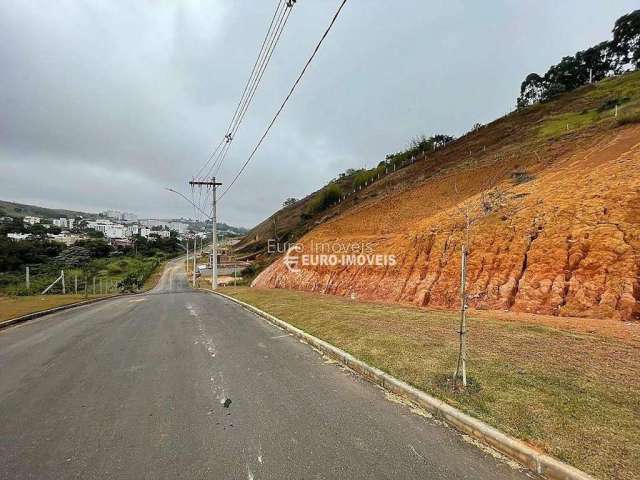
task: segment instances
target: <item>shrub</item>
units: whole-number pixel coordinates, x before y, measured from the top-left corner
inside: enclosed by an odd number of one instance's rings
[[[372,180],[377,174],[375,170],[364,170],[359,173],[355,176],[352,186],[354,190],[364,185]]]
[[[341,187],[335,183],[331,183],[320,191],[309,203],[305,212],[308,216],[325,210],[340,199],[343,194]]]
[[[512,177],[515,184],[520,184],[528,182],[534,179],[534,176],[530,175],[528,172],[524,171],[517,171],[512,174]]]

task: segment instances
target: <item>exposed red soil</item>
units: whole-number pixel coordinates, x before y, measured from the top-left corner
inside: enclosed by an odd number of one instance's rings
[[[375,252],[397,257],[396,266],[307,266],[297,273],[290,272],[282,261],[276,261],[255,280],[254,286],[308,290],[373,300],[449,309],[459,307],[461,249],[464,232],[464,211],[474,220],[470,233],[467,286],[471,308],[560,316],[636,320],[640,319],[640,125],[618,127],[607,121],[548,140],[535,135],[543,116],[534,110],[518,119],[503,119],[457,142],[443,154],[437,169],[427,162],[414,165],[401,174],[414,180],[400,185],[392,177],[375,185],[375,193],[352,207],[333,212],[328,220],[307,233],[300,242],[308,254],[316,245],[369,243]],[[532,180],[519,184],[512,179],[515,171],[525,172]],[[494,195],[490,211],[482,210],[489,194]],[[527,124],[518,131],[518,122]]]

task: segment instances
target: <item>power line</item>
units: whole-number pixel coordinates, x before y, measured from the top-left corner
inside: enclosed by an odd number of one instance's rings
[[[246,96],[240,107],[239,112],[235,120],[232,124],[231,130],[227,134],[227,148],[221,151],[215,165],[210,168],[207,176],[216,175],[220,169],[225,159],[229,149],[231,141],[234,139],[254,97],[261,80],[283,32],[292,10],[291,7],[294,4],[287,2],[278,19],[267,47],[257,69]]]
[[[209,157],[206,163],[201,167],[196,176],[203,179],[210,176],[213,171],[218,171],[222,165],[230,144],[234,137],[247,111],[269,62],[288,19],[295,1],[287,0],[288,1],[279,0],[262,43],[258,56],[255,61],[233,115],[222,139],[219,144]],[[209,167],[205,175],[200,174]]]
[[[225,194],[229,191],[244,171],[249,163],[251,161],[272,127],[296,88],[300,82],[306,71],[337,19],[347,1],[348,0],[343,0],[333,17],[329,25],[323,34],[290,90],[276,113],[260,138],[253,150],[236,175],[223,192],[218,199],[218,201],[223,198]]]
[[[237,132],[244,118],[255,95],[258,86],[264,74],[275,49],[285,27],[291,11],[290,8],[284,11],[285,13],[280,19],[273,39],[272,46],[265,55],[262,65],[263,65],[256,77],[254,84],[255,85],[249,94],[242,108],[235,125],[230,133],[230,139],[235,138]],[[227,150],[222,153],[218,164],[213,174],[215,177],[220,169],[225,159],[228,152],[228,147]]]

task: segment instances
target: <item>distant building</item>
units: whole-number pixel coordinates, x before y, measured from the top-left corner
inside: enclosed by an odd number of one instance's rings
[[[13,221],[13,217],[6,216],[2,216],[1,218],[0,216],[0,223],[12,223]]]
[[[75,221],[75,219],[69,219],[65,217],[62,217],[58,219],[53,219],[53,225],[62,228],[73,228],[73,225]]]
[[[122,219],[123,212],[116,210],[107,210],[101,213],[101,215],[105,217],[118,220]]]
[[[105,229],[104,234],[106,238],[113,239],[117,238],[119,239],[123,239],[127,237],[127,231],[125,225],[116,224],[112,224]]]
[[[24,223],[32,225],[38,224],[41,222],[41,218],[39,217],[29,216],[25,216],[23,220]]]
[[[189,227],[189,225],[187,224],[182,222],[172,221],[173,222],[169,222],[169,229],[173,230],[181,234],[186,233]]]
[[[133,243],[131,239],[116,238],[111,240],[110,244],[116,247],[128,247],[133,245]]]
[[[107,219],[97,219],[99,220],[89,221],[87,223],[87,228],[92,229],[105,233],[108,227],[109,228],[114,223]]]
[[[144,220],[140,220],[140,223],[145,226],[150,227],[168,227],[169,223],[163,220],[157,219],[142,219]]]
[[[130,222],[134,222],[138,221],[138,219],[137,215],[134,214],[129,212],[124,212],[122,215],[122,220],[124,220]]]
[[[79,235],[69,234],[47,234],[47,237],[51,240],[58,243],[62,243],[68,246],[75,244],[78,241],[84,239],[84,237]]]
[[[31,234],[10,233],[9,234],[8,232],[7,237],[8,238],[17,241],[26,240],[30,238]]]
[[[151,237],[155,236],[159,238],[169,238],[171,233],[171,232],[167,230],[160,230],[156,231],[151,231],[149,235]]]

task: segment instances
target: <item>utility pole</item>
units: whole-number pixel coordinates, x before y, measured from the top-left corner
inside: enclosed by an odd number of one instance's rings
[[[217,183],[215,177],[212,177],[211,181],[197,181],[193,180],[188,183],[192,186],[207,187],[212,187],[212,254],[211,252],[212,260],[212,290],[216,290],[218,285],[217,258],[217,214],[216,207],[217,209],[216,187],[222,185],[222,183]]]
[[[63,295],[66,294],[65,283],[64,270],[62,270],[61,273],[61,277],[62,293]]]
[[[197,235],[194,239],[193,263],[192,282],[192,286],[195,287],[196,285],[196,263],[197,257],[196,253],[197,245]]]
[[[26,288],[29,295],[30,293],[30,270],[29,266],[26,266],[26,273],[25,271],[26,277]]]
[[[189,240],[187,236],[186,239],[186,269],[188,275],[189,261]]]

